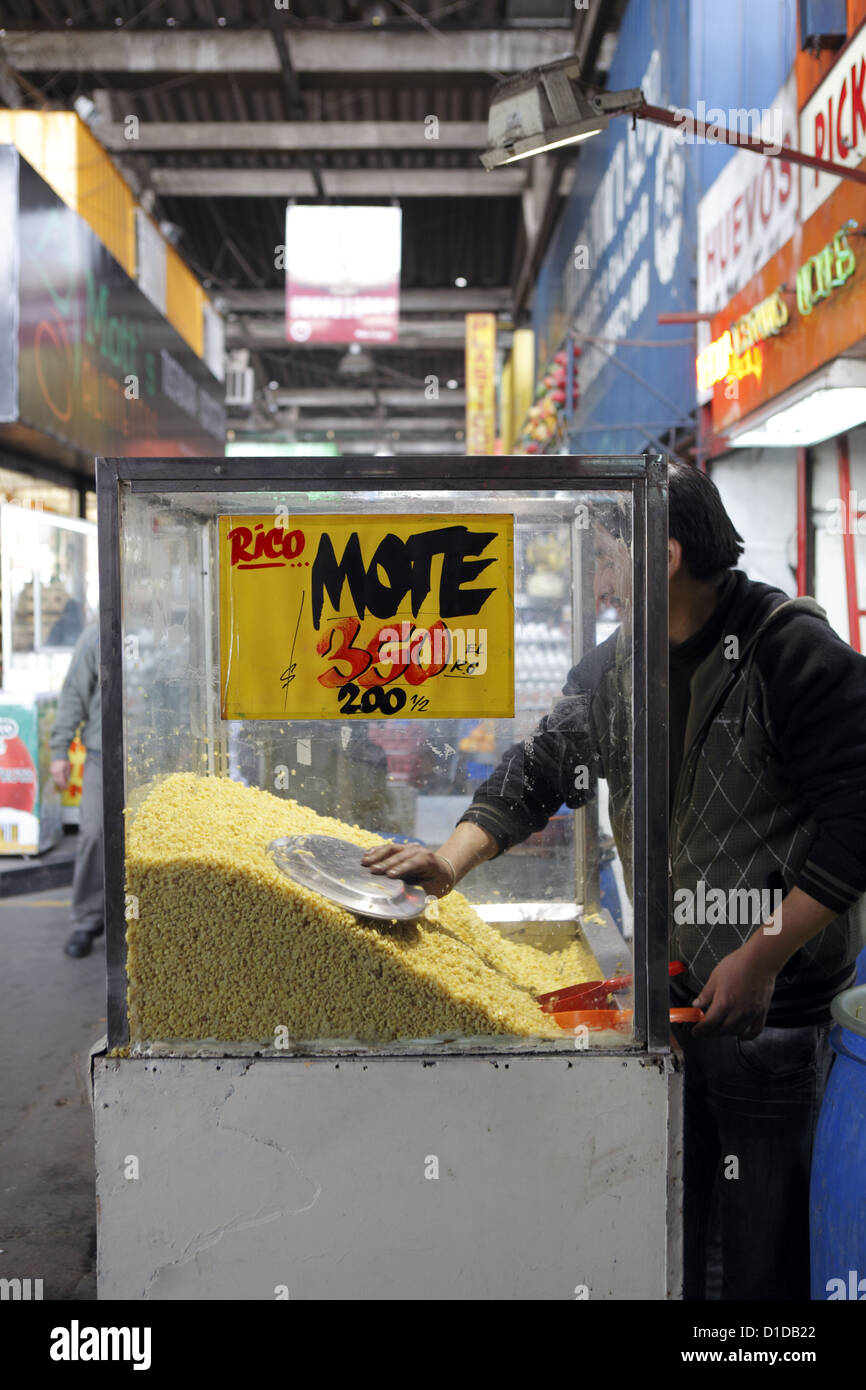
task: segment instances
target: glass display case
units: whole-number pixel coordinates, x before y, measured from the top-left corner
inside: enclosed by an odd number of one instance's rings
[[[578,1053],[667,1049],[667,679],[666,462],[658,455],[613,458],[100,460],[98,466],[110,1048],[234,1055],[443,1052]],[[317,858],[325,836],[348,843],[350,859],[387,840],[437,849],[466,816],[511,846],[472,870],[449,895],[417,900],[398,882],[377,916],[361,898],[352,864],[321,893],[297,871],[297,854]],[[617,988],[577,999],[568,988],[616,978]]]

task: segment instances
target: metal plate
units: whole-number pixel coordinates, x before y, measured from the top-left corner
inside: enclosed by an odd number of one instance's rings
[[[273,840],[267,847],[276,865],[287,877],[358,914],[379,919],[405,921],[419,917],[426,907],[427,895],[423,889],[400,880],[374,874],[359,862],[364,850],[352,843],[324,835],[300,835]]]

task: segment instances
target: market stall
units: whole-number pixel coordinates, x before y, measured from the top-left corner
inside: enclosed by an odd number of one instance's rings
[[[101,1298],[670,1298],[680,1292],[680,1072],[669,1046],[666,809],[666,472],[661,456],[456,460],[273,460],[108,460],[98,463],[109,994],[107,1045],[93,1055]],[[396,833],[438,845],[451,798],[432,774],[395,797],[387,765],[395,723],[417,727],[447,763],[469,721],[469,757],[525,744],[540,717],[536,695],[566,648],[576,664],[598,643],[593,575],[598,537],[615,532],[623,549],[615,642],[627,737],[616,753],[631,764],[631,796],[610,808],[634,927],[623,931],[600,900],[598,797],[572,796],[567,831],[533,874],[515,852],[496,858],[439,900],[361,868],[363,851]],[[538,554],[565,556],[555,624],[555,653],[535,681],[515,678],[515,634],[524,641],[539,598]],[[559,998],[571,986],[614,981],[590,1011]],[[554,728],[581,716],[574,692],[552,706]],[[573,784],[580,791],[596,775],[577,760]]]

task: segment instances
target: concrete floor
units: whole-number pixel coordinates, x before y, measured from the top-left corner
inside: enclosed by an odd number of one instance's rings
[[[0,1172],[0,1277],[42,1279],[45,1300],[90,1300],[96,1298],[95,1256],[96,1228],[92,1126],[87,1080],[89,1050],[105,1031],[105,958],[102,940],[85,960],[68,958],[61,949],[71,929],[68,889],[0,900]]]

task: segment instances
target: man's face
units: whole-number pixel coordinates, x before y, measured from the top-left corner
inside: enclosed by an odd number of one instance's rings
[[[594,526],[595,565],[594,582],[594,594],[598,610],[610,608],[621,610],[629,606],[631,595],[631,558],[627,545],[613,535],[597,521]]]

